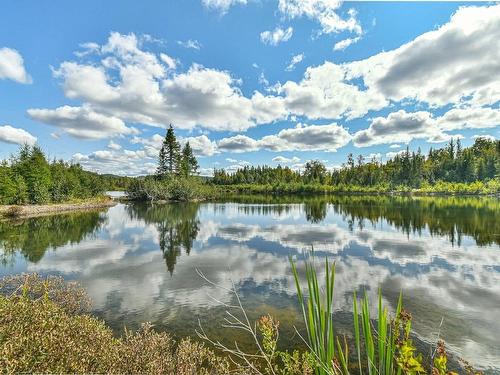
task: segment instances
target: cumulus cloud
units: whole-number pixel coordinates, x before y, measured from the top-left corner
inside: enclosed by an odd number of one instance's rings
[[[425,111],[421,111],[409,113],[404,110],[390,113],[387,117],[378,117],[373,119],[368,129],[362,130],[355,133],[353,139],[356,146],[362,147],[374,145],[400,142],[407,143],[414,139],[424,139],[430,142],[443,142],[449,140],[450,136],[446,131],[451,131],[469,128],[474,129],[489,128],[493,128],[500,125],[500,109],[484,108],[455,108],[450,110],[441,116],[436,118],[429,112]]]
[[[196,156],[211,156],[218,153],[217,144],[209,139],[206,135],[200,135],[202,136],[180,138],[181,145],[185,145],[188,141],[193,151]]]
[[[138,134],[137,128],[127,127],[123,121],[116,117],[105,115],[95,112],[89,107],[79,107],[63,106],[53,110],[47,109],[29,109],[28,113],[31,118],[60,128],[69,134],[78,138],[95,139],[102,139],[122,135]]]
[[[347,38],[336,43],[335,44],[333,48],[335,51],[344,50],[351,45],[357,43],[360,39],[360,37],[356,37],[354,38]]]
[[[343,31],[351,31],[359,34],[363,31],[356,17],[357,15],[355,9],[350,9],[347,13],[347,18],[342,18],[338,13],[342,4],[342,0],[279,0],[278,6],[279,11],[284,15],[292,19],[294,18],[305,17],[317,21],[321,26],[321,33],[335,33]]]
[[[303,79],[299,82],[289,81],[278,87],[278,92],[283,95],[286,109],[292,114],[305,116],[312,119],[324,118],[335,119],[345,116],[352,118],[363,116],[370,110],[383,109],[388,103],[384,96],[376,91],[369,88],[364,90],[348,81],[345,67],[330,62],[326,62],[320,66],[307,68]]]
[[[247,4],[247,0],[202,0],[202,3],[206,8],[216,10],[222,13],[222,14],[226,13],[229,9],[231,7],[234,5],[240,4],[245,5]]]
[[[484,135],[476,135],[478,134],[474,135],[471,138],[475,140],[476,139],[480,138],[481,139],[486,139],[491,141],[495,141],[496,139],[496,137],[492,135],[482,134]]]
[[[110,150],[100,150],[87,154],[77,153],[72,156],[72,160],[87,169],[101,173],[109,173],[126,176],[135,176],[155,173],[157,165],[155,158],[150,156],[143,150],[134,150],[112,149]]]
[[[16,128],[9,125],[5,125],[0,127],[0,142],[15,144],[20,144],[18,145],[27,144],[32,145],[36,143],[37,140],[38,139],[25,130],[20,128]]]
[[[160,59],[167,65],[168,69],[173,70],[175,70],[177,66],[178,62],[176,59],[164,53],[160,53]]]
[[[260,33],[260,38],[263,43],[268,45],[275,46],[282,42],[286,42],[292,37],[293,33],[293,28],[289,27],[285,29],[277,27],[272,31],[264,31]]]
[[[106,44],[98,47],[100,61],[86,62],[64,61],[53,73],[61,82],[65,95],[70,99],[83,101],[81,107],[107,118],[114,118],[119,121],[164,127],[171,123],[180,129],[202,128],[215,131],[244,131],[256,125],[303,116],[302,121],[315,120],[332,121],[356,119],[372,112],[403,103],[416,103],[427,109],[412,113],[406,111],[375,118],[368,128],[355,134],[355,144],[359,146],[398,142],[404,143],[416,138],[437,142],[448,138],[447,132],[465,128],[491,128],[498,125],[496,104],[500,99],[500,76],[494,72],[500,71],[500,4],[480,7],[462,7],[451,17],[449,22],[393,50],[383,52],[362,60],[338,64],[327,61],[320,65],[307,68],[301,80],[274,84],[265,94],[256,91],[250,95],[242,94],[241,80],[227,72],[194,64],[183,72],[173,71],[173,60],[142,50],[135,34],[124,35],[112,32]],[[340,4],[318,0],[279,0],[280,11],[291,18],[306,17],[319,20],[326,32],[340,29],[326,21],[330,11],[337,12]],[[240,137],[222,142],[223,147],[239,147],[235,142],[246,149],[263,149],[262,140]],[[357,32],[355,13],[351,12],[344,29]],[[437,107],[450,109],[440,118],[431,114]],[[264,148],[271,149],[272,135]],[[329,8],[320,16],[318,9]],[[387,134],[386,141],[382,142],[381,134]],[[269,41],[282,38],[274,38],[269,31]],[[398,131],[405,130],[406,135]]]
[[[293,163],[298,163],[301,159],[295,156],[291,158],[288,158],[280,155],[273,158],[272,161],[274,161],[278,163],[286,164]]]
[[[274,96],[266,96],[256,91],[251,98],[245,97],[239,88],[241,81],[232,77],[229,72],[206,68],[200,65],[194,64],[185,72],[169,76],[166,72],[174,67],[174,61],[164,55],[159,58],[152,53],[143,51],[139,48],[137,37],[133,34],[126,35],[112,33],[105,45],[100,48],[102,60],[100,64],[82,63],[70,61],[63,62],[54,72],[55,76],[61,80],[64,93],[70,99],[81,99],[84,103],[80,112],[90,111],[99,115],[124,121],[164,127],[171,123],[181,129],[191,129],[197,126],[212,130],[243,131],[257,124],[272,122],[286,117],[283,98]],[[75,106],[72,111],[77,111]],[[62,111],[58,109],[52,111]]]
[[[290,71],[294,70],[296,65],[303,61],[304,57],[305,57],[303,53],[293,56],[289,64],[285,69],[286,71]]]
[[[21,55],[17,50],[5,47],[0,48],[0,79],[9,79],[19,83],[27,84],[32,83],[32,79],[29,74],[25,70],[23,57]]]
[[[376,117],[371,123],[368,129],[363,130],[356,133],[353,138],[354,144],[359,147],[364,147],[379,144],[400,142],[409,143],[412,139],[419,138],[424,138],[430,141],[439,139],[443,140],[446,138],[440,130],[434,125],[430,113],[424,111],[409,113],[403,110],[391,113],[386,117]]]
[[[362,77],[366,85],[376,89],[386,97],[396,100],[411,98],[436,106],[441,106],[451,103],[458,103],[462,100],[469,100],[478,105],[492,104],[500,100],[500,77],[496,73],[500,68],[500,4],[487,7],[462,7],[451,17],[450,21],[437,29],[423,34],[394,50],[378,54],[362,61],[351,63],[346,67],[351,77]]]
[[[188,141],[193,151],[196,156],[211,156],[218,153],[217,145],[216,142],[212,141],[205,135],[193,137],[178,137],[179,142],[183,147]],[[161,148],[164,137],[159,134],[155,134],[149,138],[135,137],[131,139],[131,144],[143,144],[143,150],[148,156],[157,157]]]
[[[257,140],[244,135],[238,135],[231,137],[221,139],[218,143],[218,150],[237,153],[255,151],[263,149],[276,152],[287,151],[325,151],[334,152],[339,148],[344,146],[350,141],[351,137],[347,130],[343,127],[333,123],[326,125],[298,125],[294,128],[284,129],[273,135],[269,135]]]
[[[112,139],[108,144],[108,146],[107,147],[113,150],[120,150],[122,148],[119,144],[115,143]]]

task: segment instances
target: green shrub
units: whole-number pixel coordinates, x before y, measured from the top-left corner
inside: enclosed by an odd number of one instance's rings
[[[66,283],[60,278],[53,278],[44,279],[36,275],[25,275],[1,280],[0,286],[0,368],[7,373],[113,373],[170,374],[190,375],[195,374],[225,374],[229,372],[229,364],[227,359],[219,357],[202,344],[185,339],[177,343],[166,333],[155,333],[147,323],[136,333],[127,331],[123,338],[115,338],[111,329],[101,321],[82,312],[89,299],[80,287],[72,283]]]
[[[207,184],[197,177],[169,177],[160,179],[151,177],[134,179],[130,184],[127,191],[129,198],[134,200],[153,201],[165,200],[168,201],[191,201],[211,199],[218,195],[215,187]]]

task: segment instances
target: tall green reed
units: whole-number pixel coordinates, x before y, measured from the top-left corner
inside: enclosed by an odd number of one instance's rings
[[[417,358],[412,355],[414,350],[409,339],[410,321],[401,321],[402,305],[402,296],[400,293],[394,320],[389,316],[388,309],[383,306],[382,301],[381,291],[378,292],[378,308],[375,325],[370,315],[370,306],[367,292],[359,301],[355,291],[353,295],[353,316],[354,352],[352,356],[349,352],[349,343],[346,337],[341,338],[335,336],[333,313],[335,269],[335,264],[325,260],[324,288],[320,288],[318,275],[314,263],[314,256],[305,260],[305,276],[307,283],[307,297],[303,288],[295,262],[290,259],[293,274],[307,332],[307,344],[317,363],[315,373],[319,375],[360,374],[366,373],[370,375],[399,374],[405,369],[406,364],[411,362],[416,375],[421,367]],[[404,356],[401,352],[401,348],[407,348]],[[349,362],[352,357],[356,358],[356,363]]]

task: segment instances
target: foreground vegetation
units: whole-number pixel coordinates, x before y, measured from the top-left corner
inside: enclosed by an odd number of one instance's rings
[[[39,147],[26,145],[20,148],[18,154],[12,156],[9,161],[0,161],[0,204],[6,205],[41,204],[77,201],[83,199],[95,198],[107,190],[124,189],[128,181],[127,178],[99,174],[83,170],[79,164],[70,164],[61,160],[48,161],[47,157]]]
[[[355,293],[353,299],[353,338],[337,335],[334,329],[333,312],[335,268],[326,261],[324,289],[312,262],[306,261],[306,290],[304,290],[295,263],[291,262],[307,334],[304,339],[308,352],[282,351],[278,348],[279,324],[271,315],[264,316],[254,323],[249,321],[236,291],[239,313],[228,311],[227,326],[248,334],[254,339],[255,351],[243,352],[236,342],[235,348],[229,348],[205,335],[202,327],[198,335],[216,348],[216,352],[205,344],[187,338],[176,342],[166,333],[156,333],[148,323],[136,332],[126,331],[121,338],[114,337],[112,331],[103,322],[88,314],[90,299],[76,283],[68,283],[57,277],[42,278],[35,274],[6,277],[0,281],[0,367],[9,373],[121,373],[170,374],[303,374],[333,375],[362,374],[417,374],[450,375],[448,358],[443,341],[437,342],[430,359],[425,362],[411,339],[411,315],[403,309],[401,296],[393,318],[383,304],[379,293],[377,321],[372,319],[366,294],[359,302]],[[468,363],[463,362],[463,373],[477,374]]]
[[[233,173],[227,173],[224,169],[215,170],[212,182],[230,192],[245,193],[263,193],[284,194],[301,193],[305,194],[316,193],[376,193],[393,192],[406,193],[410,192],[419,193],[484,194],[496,194],[500,192],[500,141],[493,141],[483,138],[477,138],[473,146],[463,149],[459,140],[455,143],[452,139],[447,147],[435,150],[431,149],[426,157],[420,151],[414,152],[407,150],[384,163],[379,162],[376,158],[366,162],[361,155],[356,160],[351,153],[346,163],[340,169],[329,172],[320,161],[311,161],[306,163],[302,172],[283,166],[272,167],[244,167]]]

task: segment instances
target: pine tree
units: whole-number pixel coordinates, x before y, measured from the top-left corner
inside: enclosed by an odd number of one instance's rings
[[[158,165],[156,173],[158,177],[162,177],[166,175],[168,173],[167,162],[167,157],[166,153],[165,144],[163,143],[159,153],[159,158]]]
[[[197,173],[198,165],[197,159],[196,158],[193,153],[192,149],[189,143],[190,142],[187,142],[184,147],[182,151],[181,166],[181,171],[182,175],[186,176],[186,177]]]
[[[173,174],[179,173],[180,167],[180,146],[176,138],[172,125],[170,125],[165,136],[159,155],[159,164],[157,170],[157,174],[162,177],[168,174],[172,175]]]

